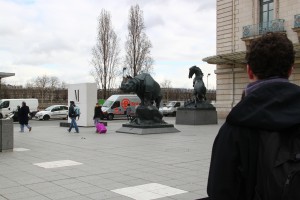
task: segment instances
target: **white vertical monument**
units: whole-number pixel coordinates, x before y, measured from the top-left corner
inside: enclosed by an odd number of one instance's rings
[[[94,109],[95,105],[97,102],[97,88],[96,83],[82,83],[78,84],[72,84],[68,85],[68,104],[70,104],[70,101],[74,101],[76,106],[80,107],[80,111],[81,113],[80,118],[77,122],[78,127],[79,126],[92,126],[94,125],[93,121]],[[68,120],[69,124],[71,122],[70,117]]]

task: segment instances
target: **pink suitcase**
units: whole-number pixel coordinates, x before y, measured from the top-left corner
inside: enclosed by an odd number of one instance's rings
[[[102,133],[106,133],[107,131],[107,130],[104,124],[102,123],[97,123],[96,126],[97,132],[101,134]]]

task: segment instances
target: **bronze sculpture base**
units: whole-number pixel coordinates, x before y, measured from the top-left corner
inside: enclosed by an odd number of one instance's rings
[[[212,106],[201,106],[203,107],[191,108],[178,108],[176,115],[176,124],[187,125],[200,125],[217,124],[218,122],[216,109],[211,107]]]
[[[123,124],[121,128],[116,131],[116,132],[121,133],[126,133],[142,135],[149,134],[153,134],[170,133],[175,133],[180,132],[179,130],[175,128],[173,124],[165,124],[147,125],[139,125],[133,124],[127,123],[129,124]]]

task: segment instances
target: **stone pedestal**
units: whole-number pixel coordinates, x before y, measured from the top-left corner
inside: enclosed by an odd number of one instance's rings
[[[11,119],[0,119],[0,152],[11,151],[13,151],[13,142],[14,138],[13,131],[13,120]]]
[[[161,124],[145,125],[141,125],[133,124],[127,123],[129,124],[123,124],[121,128],[116,131],[117,132],[122,133],[139,134],[139,135],[152,134],[170,133],[174,133],[181,132],[175,128],[173,124]]]
[[[155,106],[145,106],[141,105],[143,106],[138,106],[136,110],[136,118],[129,123],[121,125],[123,126],[115,132],[123,133],[140,134],[138,135],[151,134],[168,133],[172,133],[181,132],[175,128],[173,124],[168,124],[162,120],[163,116]]]
[[[176,124],[189,125],[201,125],[216,124],[218,123],[217,118],[217,112],[215,109],[197,108],[178,108],[176,115]]]

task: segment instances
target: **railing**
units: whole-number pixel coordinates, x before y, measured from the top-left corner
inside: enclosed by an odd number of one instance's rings
[[[296,15],[294,17],[294,28],[300,28],[300,14]]]
[[[278,19],[258,24],[245,26],[243,28],[243,38],[251,37],[261,35],[268,32],[281,32],[285,31],[284,26],[284,19]],[[300,23],[300,18],[299,21]]]

